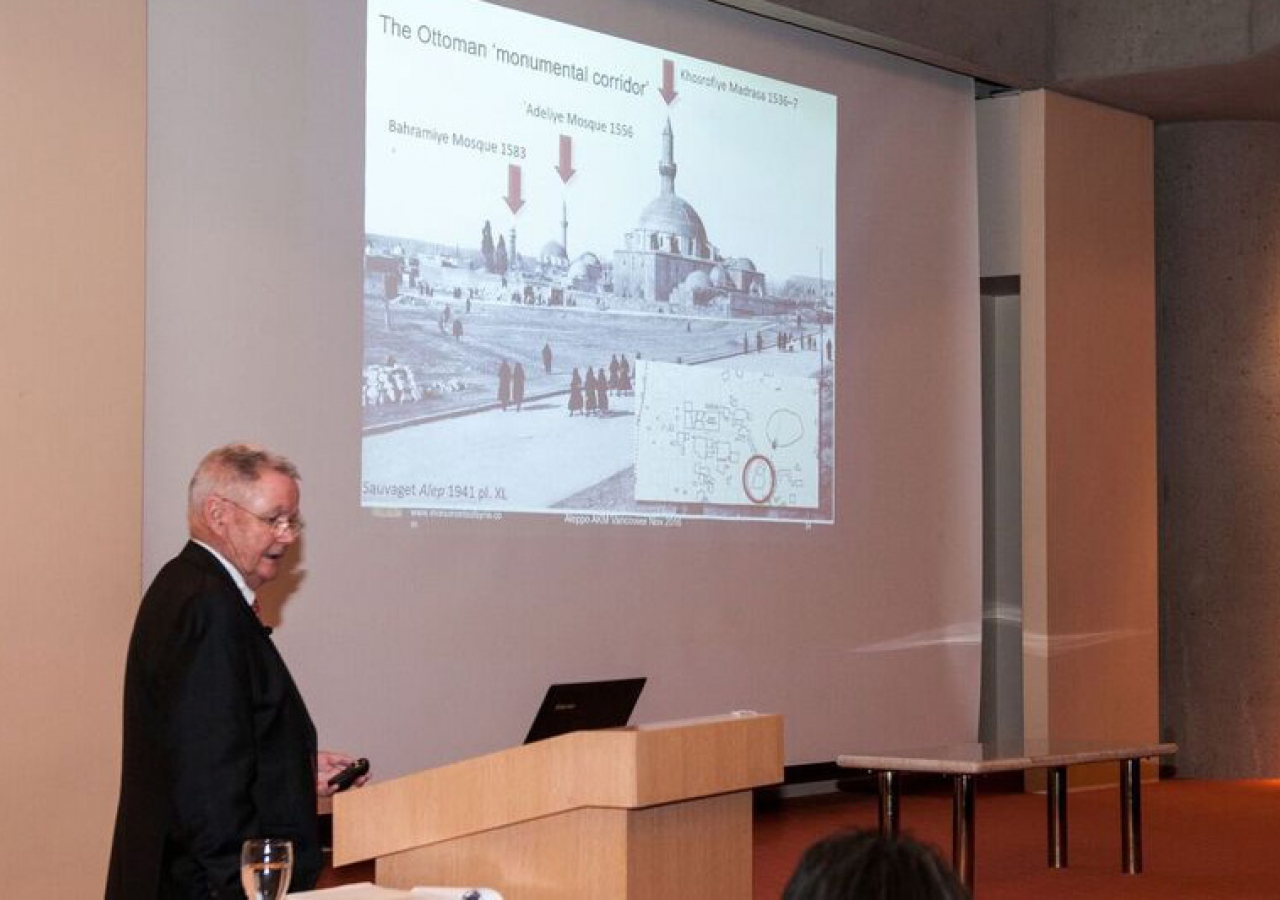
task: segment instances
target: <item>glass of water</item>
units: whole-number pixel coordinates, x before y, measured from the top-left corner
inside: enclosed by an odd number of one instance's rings
[[[241,858],[241,884],[249,900],[282,900],[287,893],[293,864],[293,849],[290,841],[276,838],[247,839],[242,845]]]

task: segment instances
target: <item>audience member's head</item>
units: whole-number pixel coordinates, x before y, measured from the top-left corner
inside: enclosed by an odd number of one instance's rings
[[[931,900],[967,900],[969,894],[952,871],[934,850],[907,837],[888,838],[873,831],[836,833],[816,843],[805,852],[783,893],[783,900]]]

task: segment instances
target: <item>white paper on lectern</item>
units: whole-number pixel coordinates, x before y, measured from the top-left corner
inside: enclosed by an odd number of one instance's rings
[[[504,900],[499,892],[486,888],[448,887],[416,887],[410,891],[380,887],[367,882],[299,893],[292,893],[287,896],[299,900],[464,900],[470,892],[476,892],[479,900]]]
[[[306,898],[306,900],[364,900],[401,900],[412,896],[409,892],[376,886],[368,882],[359,883],[324,889],[288,894],[287,898]]]

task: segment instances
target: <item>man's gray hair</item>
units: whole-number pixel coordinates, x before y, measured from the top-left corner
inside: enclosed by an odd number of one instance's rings
[[[243,488],[258,481],[263,471],[274,471],[292,478],[296,482],[301,480],[297,467],[286,457],[262,447],[245,443],[233,443],[211,450],[200,462],[189,484],[188,497],[188,516],[195,520],[207,496],[232,492],[240,496]]]

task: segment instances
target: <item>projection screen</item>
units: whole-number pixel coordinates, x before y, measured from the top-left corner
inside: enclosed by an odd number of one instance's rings
[[[704,517],[829,523],[833,518],[834,407],[821,416],[821,396],[831,392],[837,286],[821,264],[834,258],[837,106],[834,95],[474,0],[436,2],[370,0],[367,27],[362,502],[369,508],[417,513],[554,513],[578,524],[616,522],[618,516]]]
[[[263,592],[276,637],[328,746],[369,756],[381,777],[517,744],[549,683],[637,675],[650,679],[635,715],[641,722],[746,709],[784,713],[788,763],[830,760],[844,748],[967,740],[976,737],[981,589],[981,507],[976,179],[972,87],[967,79],[699,0],[392,0],[151,4],[149,8],[148,259],[144,562],[148,579],[184,540],[186,479],[207,448],[240,438],[271,445],[299,463],[307,528],[284,576]]]

